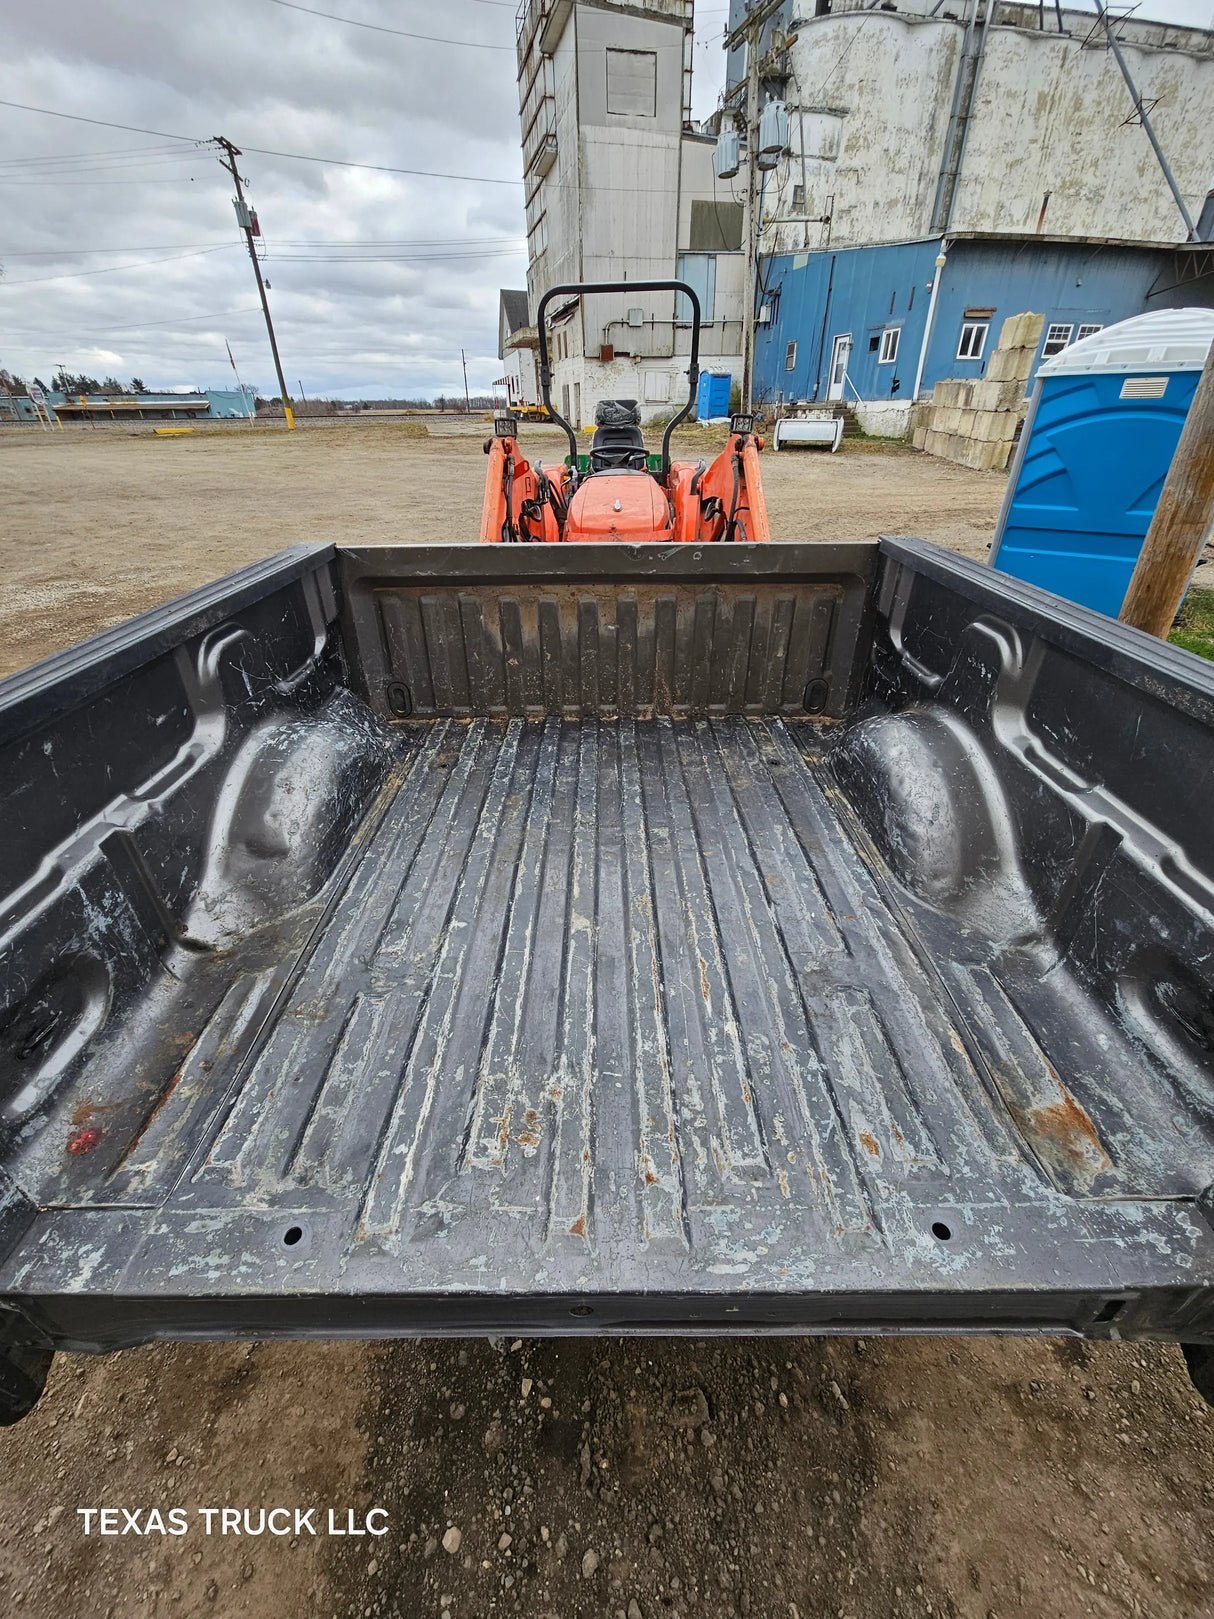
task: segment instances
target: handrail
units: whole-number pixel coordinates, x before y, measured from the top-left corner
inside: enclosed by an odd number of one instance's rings
[[[549,362],[544,315],[550,302],[560,296],[622,292],[671,291],[684,294],[691,302],[693,313],[691,348],[688,372],[689,396],[682,410],[667,424],[662,441],[662,476],[667,477],[670,470],[669,444],[674,428],[684,420],[694,405],[699,376],[698,351],[701,322],[700,302],[696,293],[687,283],[677,280],[656,280],[581,284],[563,284],[550,288],[541,298],[536,315],[539,349],[539,376],[543,401],[551,418],[566,431],[569,439],[574,477],[577,471],[577,438],[574,428],[554,410],[551,399],[552,368]]]

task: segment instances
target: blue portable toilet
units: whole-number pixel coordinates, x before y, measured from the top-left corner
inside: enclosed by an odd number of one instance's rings
[[[699,378],[696,415],[700,422],[728,417],[732,378],[731,373],[702,372]]]
[[[989,559],[999,570],[1114,617],[1118,615],[1177,444],[1214,332],[1214,309],[1190,308],[1155,311],[1111,326],[1070,346],[1040,366]]]

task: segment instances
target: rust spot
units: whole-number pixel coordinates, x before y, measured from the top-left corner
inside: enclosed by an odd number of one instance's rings
[[[699,956],[700,973],[702,994],[706,1004],[711,1004],[710,988],[707,975],[705,958]]]
[[[103,1132],[97,1128],[88,1128],[79,1130],[69,1138],[66,1144],[67,1153],[75,1156],[87,1154],[96,1148],[101,1142],[103,1138]]]
[[[585,1215],[581,1215],[569,1228],[569,1234],[580,1237],[586,1237],[586,1222]]]
[[[509,1105],[499,1121],[498,1140],[501,1147],[505,1148],[508,1144],[509,1139],[510,1119],[513,1105]]]
[[[588,1165],[591,1161],[591,1155],[588,1148],[584,1148],[582,1155],[583,1162]]]
[[[787,1198],[791,1197],[787,1172],[781,1167],[777,1171],[777,1176],[783,1196]]]
[[[873,1157],[880,1157],[880,1148],[875,1138],[868,1132],[860,1132],[859,1139],[865,1148]]]
[[[1032,1110],[1029,1116],[1033,1133],[1060,1147],[1071,1159],[1088,1167],[1095,1174],[1109,1167],[1111,1162],[1090,1117],[1061,1084],[1062,1101],[1053,1105]]]
[[[534,1127],[538,1118],[538,1112],[534,1109],[526,1109],[524,1116],[524,1120],[528,1127]]]
[[[118,1110],[120,1104],[101,1104],[85,1101],[78,1106],[72,1116],[71,1123],[78,1126],[87,1124],[95,1115],[104,1114]]]
[[[559,1100],[563,1097],[563,1088],[559,1086],[552,1086],[549,1093],[552,1099]]]
[[[743,1084],[742,1089],[742,1094],[744,1102],[748,1105],[750,1105],[752,1101],[752,1097],[749,1085]]]
[[[650,1169],[646,1169],[644,1175],[644,1183],[647,1185],[655,1185],[659,1184],[659,1177]]]
[[[523,1131],[514,1139],[521,1145],[529,1147],[538,1144],[539,1138],[538,1134],[530,1131]]]
[[[168,1102],[172,1094],[182,1079],[185,1071],[183,1064],[174,1073],[142,1122],[136,1130],[124,1151],[124,1157],[128,1157],[135,1149]],[[83,1123],[87,1107],[89,1112],[102,1110],[89,1108],[86,1103],[73,1118],[73,1123]]]

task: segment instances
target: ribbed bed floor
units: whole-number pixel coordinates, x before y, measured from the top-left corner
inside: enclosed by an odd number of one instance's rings
[[[1061,1193],[1026,1145],[957,1015],[956,1000],[865,863],[815,756],[819,732],[773,720],[439,722],[415,733],[413,757],[345,885],[329,894],[289,978],[271,961],[233,982],[193,1050],[207,1072],[159,1099],[99,1194],[125,1205],[156,1202],[123,1237],[114,1289],[176,1293],[327,1292],[330,1330],[342,1326],[335,1294],[535,1295],[813,1293],[998,1288],[1008,1257],[1045,1287],[1074,1260],[1090,1285],[1117,1286],[1119,1240],[1103,1241],[1098,1218]],[[65,1245],[136,1215],[95,1206],[62,1222]],[[57,1241],[52,1235],[13,1277],[40,1275]],[[104,1256],[90,1275],[94,1290],[107,1285]]]

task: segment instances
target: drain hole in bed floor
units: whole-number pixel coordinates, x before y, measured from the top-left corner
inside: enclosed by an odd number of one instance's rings
[[[283,1244],[289,1246],[293,1246],[299,1243],[303,1236],[303,1231],[300,1226],[296,1225],[288,1228],[283,1236]]]
[[[945,1222],[937,1221],[932,1224],[931,1230],[933,1235],[938,1239],[942,1241],[950,1241],[952,1234],[951,1229]]]

